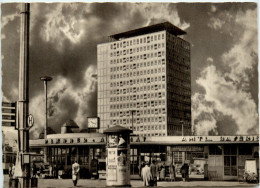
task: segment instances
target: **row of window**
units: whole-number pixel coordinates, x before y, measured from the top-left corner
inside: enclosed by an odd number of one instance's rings
[[[129,95],[124,98],[124,96],[116,97],[110,97],[110,101],[111,103],[115,102],[124,101],[139,100],[140,98],[140,100],[152,98],[158,99],[159,98],[164,98],[165,96],[165,92],[159,92],[157,93],[150,93],[148,96],[148,93],[142,94],[130,95],[129,97]],[[147,103],[146,102],[145,100],[144,103],[143,107],[146,107],[146,104],[148,105],[147,106],[150,106],[150,101],[147,101]],[[153,106],[154,102],[152,100],[151,102],[151,106]],[[134,102],[133,106],[135,107],[136,105]],[[133,103],[128,104],[130,105]],[[140,107],[142,107],[141,105]]]
[[[171,110],[173,109],[168,109],[168,113],[167,115],[171,117],[179,118],[184,119],[182,118],[189,119],[191,116],[190,111],[188,112],[182,111],[184,110],[177,109]]]
[[[143,77],[139,79],[139,78],[131,80],[123,80],[119,82],[120,81],[112,82],[110,83],[110,87],[121,87],[128,86],[136,84],[150,83],[154,81],[156,82],[159,81],[165,81],[165,76],[163,75],[164,76],[159,76],[149,77],[143,78]]]
[[[138,38],[130,39],[128,39],[124,41],[116,42],[110,45],[110,49],[112,50],[113,49],[122,48],[122,47],[124,48],[128,46],[137,45],[145,43],[148,43],[159,40],[164,39],[165,35],[166,34],[162,33],[160,34],[151,34],[147,36],[143,37],[143,36]]]
[[[155,117],[157,118],[153,118],[153,122],[154,122],[158,123],[155,125],[139,125],[137,124],[141,124],[140,120],[136,120],[138,121],[134,122],[134,130],[136,130],[140,127],[142,127],[141,131],[142,130],[165,130],[165,123],[162,123],[166,121],[162,119],[164,118],[159,119],[159,117]],[[129,125],[131,127],[132,127],[132,123],[130,119],[128,122],[130,123],[127,123],[127,119],[123,119],[117,120],[113,119],[115,120],[110,120],[110,124],[114,125],[119,124],[126,126]],[[150,123],[152,122],[151,117],[149,120],[151,121],[148,122],[148,118],[145,118],[146,122],[145,123],[143,118],[143,122],[144,124],[146,123]],[[161,124],[158,124],[159,123]]]
[[[191,92],[190,89],[186,89],[176,86],[175,88],[172,87],[168,87],[168,99],[172,100],[176,99],[172,96],[177,95],[189,97],[191,96]]]
[[[167,53],[167,55],[168,61],[173,62],[175,64],[182,64],[188,66],[190,66],[190,59],[186,57],[185,57],[181,54],[177,54],[174,52],[171,52]]]
[[[149,133],[148,134],[139,134],[140,136],[144,136],[145,138],[146,136],[150,137],[150,136],[165,136],[166,134],[165,133],[159,133],[157,132],[157,133],[151,133],[151,134]],[[138,134],[138,133],[137,133]]]
[[[133,113],[135,114],[132,114],[132,111],[131,110],[112,112],[110,112],[110,117],[125,117],[123,116],[129,117],[133,115],[134,116],[137,117],[145,115],[148,115],[153,114],[151,115],[158,114],[165,114],[166,112],[166,108],[158,108],[154,109],[147,109],[137,110],[134,112]],[[121,108],[115,108],[118,109],[123,109]],[[116,106],[115,104],[114,106]],[[112,109],[111,111],[113,111]]]
[[[111,104],[110,107],[111,110],[118,109],[122,109],[132,107],[134,106],[147,107],[148,105],[151,106],[149,105],[158,106],[156,105],[161,106],[161,105],[164,106],[165,104],[165,100],[156,100],[152,101],[142,101],[135,103],[135,106],[134,103],[128,103],[130,102],[125,103],[115,104]],[[127,112],[125,113],[131,113],[129,112],[131,111]]]
[[[156,68],[153,66],[161,65],[165,65],[165,59],[157,59],[159,60],[149,61],[143,61],[138,63],[128,64],[120,66],[117,66],[119,65],[110,68],[110,72],[122,71],[133,70],[140,68],[143,68],[151,66],[154,68]]]
[[[150,87],[150,85],[138,87],[133,87],[121,89],[115,89],[110,91],[110,94],[113,95],[120,95],[125,94],[138,93],[140,92],[153,90],[155,91],[163,89],[164,91],[165,87],[165,84],[154,84],[156,85],[151,85]],[[150,98],[150,95],[148,92],[147,97],[148,98]],[[144,94],[144,99],[146,99],[146,94]],[[161,94],[159,91],[158,96],[162,95]],[[157,97],[157,93],[156,95],[154,97]],[[153,98],[153,96],[152,94],[151,98]],[[127,99],[125,96],[124,98]],[[123,100],[125,99],[121,99]]]
[[[174,44],[180,46],[185,49],[190,50],[190,44],[186,41],[171,34],[167,32],[167,41],[169,41]]]
[[[114,60],[119,63],[125,63],[138,61],[141,60],[139,61],[143,60],[147,60],[151,58],[157,58],[164,57],[165,55],[165,51],[159,51],[159,52],[140,54],[142,55],[131,56],[122,58],[119,58],[111,60],[110,59],[110,64],[112,64],[111,62],[115,63],[113,62],[115,62]]]
[[[188,65],[183,64],[179,63],[169,63],[167,68],[170,72],[179,71],[185,74],[188,74],[189,76],[190,72],[190,66]]]
[[[172,55],[179,54],[185,57],[185,59],[189,59],[190,57],[190,51],[188,50],[182,49],[184,48],[177,47],[173,44],[167,43],[167,46],[166,51],[170,53],[166,53],[169,54],[170,56],[170,54]]]
[[[169,108],[176,107],[181,107],[181,109],[184,105],[185,106],[190,108],[190,104],[188,103],[187,102],[189,98],[183,98],[182,100],[178,100],[172,101],[174,100],[168,100],[167,104]],[[187,103],[182,103],[185,102]]]
[[[111,80],[115,79],[124,78],[129,78],[138,76],[142,76],[143,78],[143,75],[156,74],[166,73],[165,72],[165,68],[163,67],[164,68],[152,69],[140,71],[137,71],[125,73],[117,74],[111,74],[110,77]],[[176,73],[178,73],[177,71]]]
[[[155,43],[157,44],[148,45],[137,47],[132,48],[128,49],[113,51],[110,52],[110,57],[120,56],[125,55],[133,54],[141,52],[156,50],[161,49],[159,48],[163,48],[165,47],[165,43]]]

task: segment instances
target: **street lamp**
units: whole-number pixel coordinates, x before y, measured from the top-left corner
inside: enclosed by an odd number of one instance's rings
[[[133,122],[134,118],[133,120],[134,113],[137,112],[135,110],[131,110],[132,118],[132,130],[134,133],[134,126]]]
[[[180,122],[180,123],[182,127],[182,137],[184,134],[183,130],[184,131],[183,129],[184,127],[183,128],[184,124],[184,123],[181,119]]]
[[[47,139],[47,129],[48,125],[47,116],[47,82],[52,80],[52,77],[47,76],[44,76],[40,77],[40,80],[44,82],[45,98],[45,125],[44,134],[44,138]]]

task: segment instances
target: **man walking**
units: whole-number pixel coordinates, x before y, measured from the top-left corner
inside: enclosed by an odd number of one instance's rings
[[[150,166],[149,168],[148,164],[144,164],[146,165],[142,168],[141,173],[141,177],[143,181],[143,186],[150,186],[151,178],[152,178],[150,170]]]
[[[157,186],[157,178],[158,168],[156,164],[155,165],[155,160],[152,160],[152,163],[150,167],[151,175],[152,175],[151,186]]]
[[[74,161],[74,164],[72,166],[72,178],[74,186],[78,185],[77,184],[79,171],[80,169],[80,165],[76,162],[78,161]]]

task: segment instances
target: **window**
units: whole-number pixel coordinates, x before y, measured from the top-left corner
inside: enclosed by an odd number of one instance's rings
[[[222,155],[222,147],[218,145],[210,145],[209,148],[209,155]]]
[[[237,151],[237,146],[235,145],[225,145],[224,148],[224,175],[229,176],[237,176],[237,155],[236,157]]]
[[[239,148],[239,155],[252,155],[252,147],[250,146],[244,145],[240,145]]]

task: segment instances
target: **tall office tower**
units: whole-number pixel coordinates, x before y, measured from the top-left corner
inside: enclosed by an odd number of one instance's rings
[[[190,44],[178,36],[186,34],[186,32],[168,22],[166,22],[113,35],[109,37],[110,41],[106,43],[100,44],[97,46],[98,54],[98,116],[100,119],[100,132],[111,126],[120,125],[134,130],[134,133],[143,136],[159,136],[182,135],[180,134],[189,135],[191,132],[191,97],[190,74]]]

